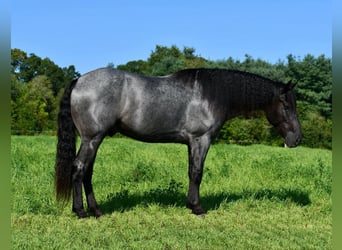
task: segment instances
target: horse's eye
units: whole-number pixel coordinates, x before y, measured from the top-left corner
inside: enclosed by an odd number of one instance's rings
[[[290,108],[290,107],[288,103],[284,101],[285,102],[282,102],[284,110],[288,111]]]
[[[290,115],[289,114],[290,107],[287,103],[283,103],[283,111],[286,116]]]

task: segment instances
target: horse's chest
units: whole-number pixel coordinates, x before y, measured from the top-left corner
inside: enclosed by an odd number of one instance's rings
[[[185,124],[186,130],[192,133],[204,133],[210,129],[215,123],[215,119],[207,101],[198,99],[198,100],[195,99],[188,104],[185,114],[185,119],[186,123]]]

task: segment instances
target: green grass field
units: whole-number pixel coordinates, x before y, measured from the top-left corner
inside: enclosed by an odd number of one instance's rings
[[[11,150],[12,154],[12,212],[11,217],[12,249],[262,249],[332,249],[332,201],[331,197],[332,167],[332,152],[327,150],[313,149],[301,147],[290,149],[256,145],[243,147],[234,145],[212,145],[206,161],[204,175],[201,187],[201,199],[203,208],[209,211],[204,219],[192,215],[185,205],[188,182],[187,171],[187,149],[185,145],[169,144],[147,144],[123,138],[106,139],[101,146],[95,164],[93,181],[96,198],[105,215],[99,219],[92,218],[83,220],[78,219],[71,211],[71,203],[64,205],[55,203],[53,183],[56,138],[48,136],[24,137],[12,136]]]

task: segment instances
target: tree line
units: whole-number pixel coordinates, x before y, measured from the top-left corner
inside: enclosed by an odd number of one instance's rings
[[[191,68],[221,68],[245,71],[257,74],[284,83],[291,81],[297,84],[295,89],[297,98],[297,109],[303,132],[303,138],[302,145],[313,147],[318,147],[331,149],[332,137],[332,66],[331,58],[327,58],[323,55],[316,57],[309,54],[302,58],[289,54],[285,61],[279,61],[273,64],[260,59],[255,59],[246,53],[244,60],[237,60],[230,57],[220,60],[210,60],[197,55],[195,49],[191,47],[185,47],[181,49],[176,46],[163,46],[157,45],[146,60],[135,60],[116,66],[112,63],[108,63],[107,67],[111,67],[140,74],[154,76],[167,75],[182,69]],[[56,130],[56,120],[60,98],[66,85],[73,79],[81,76],[73,65],[62,68],[57,65],[48,58],[43,59],[33,53],[29,54],[19,49],[11,49],[11,124],[12,134],[30,134],[49,133],[54,134]],[[282,141],[279,136],[268,122],[262,113],[256,113],[249,117],[238,117],[226,123],[217,138],[217,143],[235,143],[245,145],[256,143],[260,143],[272,145],[281,145]]]

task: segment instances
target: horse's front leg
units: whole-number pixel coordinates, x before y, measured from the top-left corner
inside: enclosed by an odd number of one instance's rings
[[[188,172],[189,178],[189,187],[187,201],[187,207],[192,210],[192,213],[199,215],[204,215],[205,211],[201,208],[199,194],[199,190],[202,178],[204,162],[209,148],[211,140],[209,136],[201,136],[203,137],[198,137],[191,140],[188,146],[189,166]]]

